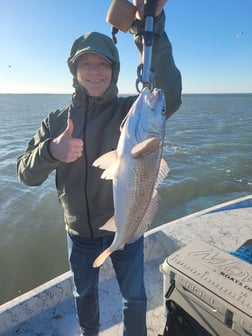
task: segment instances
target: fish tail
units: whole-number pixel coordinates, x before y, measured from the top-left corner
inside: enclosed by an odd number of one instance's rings
[[[102,252],[95,260],[93,264],[93,267],[96,268],[101,266],[104,262],[110,255],[113,251],[112,249],[108,248]]]

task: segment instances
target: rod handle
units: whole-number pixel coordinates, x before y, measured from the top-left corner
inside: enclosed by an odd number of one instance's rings
[[[154,18],[155,16],[157,5],[157,0],[144,0],[144,18],[148,17],[149,16]]]

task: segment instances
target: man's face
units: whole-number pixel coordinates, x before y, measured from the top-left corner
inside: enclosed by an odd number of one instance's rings
[[[107,89],[111,83],[112,75],[112,67],[111,63],[101,56],[93,53],[88,53],[81,56],[77,62],[77,79],[80,85],[82,85],[87,91],[90,96],[99,96],[103,94]]]

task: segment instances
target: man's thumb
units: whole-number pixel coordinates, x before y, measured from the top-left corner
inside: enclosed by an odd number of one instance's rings
[[[73,121],[70,119],[69,120],[68,118],[67,127],[64,132],[66,135],[71,136],[72,136],[73,131],[74,127]]]

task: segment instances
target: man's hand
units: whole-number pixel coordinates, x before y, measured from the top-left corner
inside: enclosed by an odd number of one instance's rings
[[[64,132],[60,134],[57,138],[53,139],[50,144],[50,151],[54,158],[62,162],[68,163],[72,162],[76,160],[80,157],[82,156],[83,148],[83,144],[84,146],[83,140],[79,138],[73,138],[72,135],[74,127],[74,125],[71,119],[68,119],[68,122],[67,127]]]
[[[144,18],[144,0],[134,0],[133,3],[137,8],[136,17],[139,20],[143,20]],[[160,15],[165,4],[168,0],[156,0],[157,2],[157,6],[155,16],[156,16]]]

